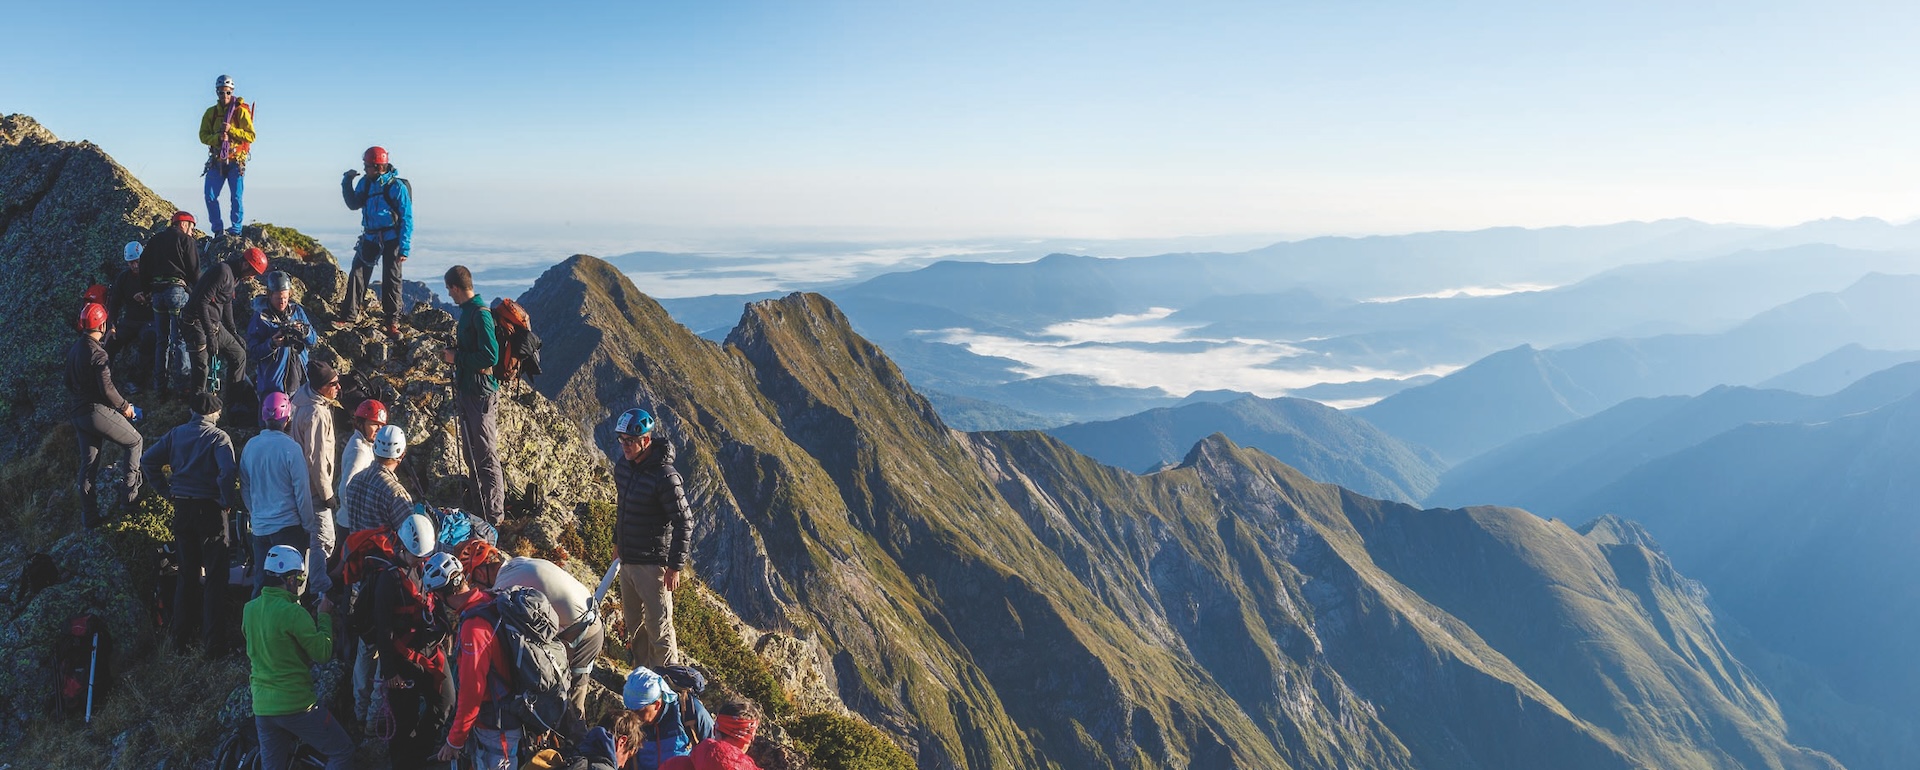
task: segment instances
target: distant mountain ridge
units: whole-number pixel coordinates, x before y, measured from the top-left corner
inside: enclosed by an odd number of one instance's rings
[[[1269,399],[1248,396],[1229,401],[1159,408],[1116,420],[1074,424],[1046,431],[1095,460],[1140,473],[1177,462],[1200,440],[1218,432],[1240,445],[1265,452],[1320,482],[1337,484],[1372,497],[1412,503],[1424,498],[1438,482],[1442,461],[1429,450],[1404,443],[1356,417],[1312,401],[1291,398]]]
[[[1603,340],[1574,347],[1542,350],[1524,346],[1497,353],[1430,384],[1402,391],[1358,411],[1360,415],[1398,437],[1431,447],[1451,462],[1460,462],[1519,437],[1572,421],[1634,397],[1695,394],[1721,384],[1750,384],[1784,372],[1850,343],[1893,349],[1920,347],[1920,328],[1906,322],[1913,307],[1920,306],[1920,276],[1872,274],[1839,292],[1813,294],[1761,314],[1724,333],[1708,335],[1667,335],[1648,338]]]

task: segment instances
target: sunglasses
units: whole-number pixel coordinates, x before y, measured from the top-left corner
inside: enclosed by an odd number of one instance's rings
[[[618,441],[624,445],[639,445],[645,442],[649,438],[646,436],[627,436],[623,435],[618,437]]]

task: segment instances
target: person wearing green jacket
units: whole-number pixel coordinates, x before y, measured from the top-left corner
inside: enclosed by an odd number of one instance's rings
[[[285,544],[273,547],[263,563],[266,583],[261,594],[244,605],[243,630],[250,667],[250,686],[263,768],[287,768],[296,739],[326,756],[326,770],[349,770],[355,744],[329,710],[317,707],[311,665],[329,660],[333,650],[334,605],[324,597],[318,602],[318,620],[298,604],[297,597],[306,579],[306,559],[299,550]]]
[[[449,296],[461,309],[454,346],[443,352],[443,360],[456,366],[455,393],[461,421],[461,436],[473,478],[477,487],[479,510],[497,528],[504,519],[504,479],[497,451],[496,411],[500,384],[492,371],[501,362],[500,347],[491,311],[475,290],[471,272],[466,266],[455,265],[445,273],[445,285]]]

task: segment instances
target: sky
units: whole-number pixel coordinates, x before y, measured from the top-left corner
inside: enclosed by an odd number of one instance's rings
[[[699,246],[732,237],[939,239],[993,237],[1148,238],[1255,233],[1310,235],[1594,223],[1670,217],[1780,225],[1829,216],[1910,219],[1920,212],[1919,91],[1920,4],[1851,2],[1163,2],[640,2],[609,3],[267,3],[212,12],[119,2],[15,4],[0,57],[0,111],[31,114],[64,138],[94,141],[173,201],[199,211],[197,120],[222,72],[256,105],[260,135],[249,171],[248,218],[345,235],[358,220],[338,202],[337,179],[369,144],[383,144],[416,191],[421,236],[446,242],[539,243],[554,252]]]

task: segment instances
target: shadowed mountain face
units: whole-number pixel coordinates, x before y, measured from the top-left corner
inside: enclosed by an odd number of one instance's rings
[[[1572,515],[1614,513],[1641,521],[1680,566],[1710,589],[1723,613],[1747,628],[1754,642],[1780,655],[1763,669],[1782,676],[1774,691],[1796,703],[1819,703],[1800,724],[1852,767],[1912,767],[1919,753],[1920,671],[1912,663],[1912,642],[1920,633],[1920,563],[1913,556],[1920,539],[1920,474],[1920,395],[1912,395],[1875,410],[1823,422],[1746,425],[1644,465],[1567,508]]]
[[[1410,502],[1421,500],[1438,481],[1442,461],[1430,451],[1401,442],[1363,420],[1315,402],[1292,398],[1266,399],[1250,396],[1219,403],[1197,403],[1158,409],[1115,420],[1064,426],[1047,431],[1086,455],[1114,466],[1142,473],[1180,460],[1196,441],[1214,433],[1223,433],[1239,444],[1266,452],[1317,480],[1342,486],[1372,497]]]
[[[548,342],[539,388],[606,445],[611,417],[635,401],[655,411],[683,459],[698,517],[694,567],[752,623],[800,629],[820,639],[847,705],[910,740],[923,768],[1076,767],[1837,767],[1825,758],[1790,746],[1777,707],[1725,650],[1696,592],[1645,546],[1602,542],[1516,510],[1422,511],[1313,482],[1289,467],[1216,436],[1199,442],[1180,467],[1143,477],[1104,466],[1039,433],[954,433],[830,302],[804,294],[752,304],[722,345],[694,336],[605,262],[582,255],[549,270],[523,298]]]

